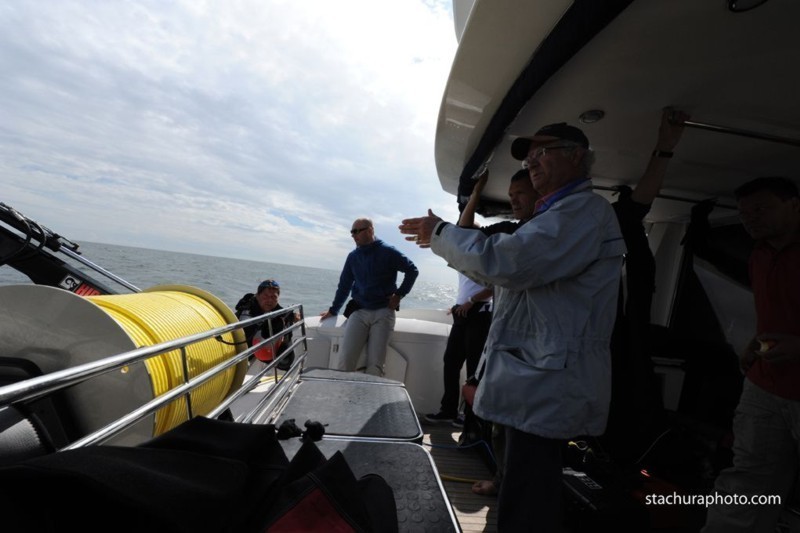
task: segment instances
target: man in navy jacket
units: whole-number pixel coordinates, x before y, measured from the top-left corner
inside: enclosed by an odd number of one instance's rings
[[[402,298],[409,293],[418,275],[418,269],[405,255],[375,237],[372,221],[366,218],[354,220],[351,231],[356,247],[347,257],[331,307],[321,314],[322,319],[336,315],[350,294],[352,298],[344,313],[348,318],[337,369],[351,371],[355,370],[362,350],[366,346],[366,373],[380,376],[384,375],[384,366],[389,338],[394,328],[396,311]],[[399,289],[396,284],[398,271],[405,275]]]

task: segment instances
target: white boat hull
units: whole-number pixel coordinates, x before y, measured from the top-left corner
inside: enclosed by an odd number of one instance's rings
[[[443,387],[443,357],[452,322],[445,310],[410,310],[400,312],[397,317],[394,331],[390,338],[384,377],[404,383],[417,413],[435,412],[439,410]],[[307,317],[308,354],[306,360],[306,368],[339,368],[339,350],[345,331],[346,318],[338,316],[321,321],[316,317]],[[366,356],[363,351],[358,366],[362,366]],[[467,378],[462,368],[462,380]]]

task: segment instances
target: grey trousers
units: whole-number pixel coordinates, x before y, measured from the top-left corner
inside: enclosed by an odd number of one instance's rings
[[[360,309],[352,313],[346,322],[344,336],[340,350],[340,354],[338,370],[355,371],[362,350],[366,345],[366,364],[365,373],[383,377],[388,342],[395,325],[395,311],[387,307],[373,310]]]
[[[734,453],[733,466],[721,472],[715,483],[715,493],[724,497],[780,496],[783,505],[755,504],[712,505],[708,510],[706,526],[702,529],[703,533],[774,532],[783,506],[788,503],[797,474],[800,455],[800,401],[787,400],[769,393],[745,379],[741,398],[735,414],[733,426],[734,440]]]

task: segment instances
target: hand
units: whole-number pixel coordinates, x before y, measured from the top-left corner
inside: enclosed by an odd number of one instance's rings
[[[489,171],[487,167],[479,177],[474,186],[473,190],[472,195],[479,196],[485,187],[485,186],[488,181],[489,175]]]
[[[761,347],[759,341],[767,342],[771,345],[767,350],[757,352],[763,359],[772,363],[780,363],[795,359],[800,358],[800,337],[792,335],[774,333],[766,333],[756,337],[757,350]]]
[[[426,248],[430,247],[431,236],[435,227],[442,219],[434,214],[432,210],[428,209],[428,215],[423,217],[404,219],[399,227],[401,234],[411,235],[405,238],[408,241],[412,241],[422,248]]]
[[[388,307],[391,309],[397,309],[399,306],[401,300],[400,296],[396,294],[392,294],[389,299]]]
[[[329,317],[334,316],[336,316],[334,314],[329,311],[331,310],[326,310],[320,314],[321,320],[323,320]]]
[[[680,139],[684,129],[684,122],[691,118],[688,113],[668,107],[662,110],[662,117],[659,129],[658,138],[656,149],[663,151],[673,151]]]
[[[473,303],[468,301],[456,307],[455,312],[456,316],[466,317],[469,311],[473,306]]]

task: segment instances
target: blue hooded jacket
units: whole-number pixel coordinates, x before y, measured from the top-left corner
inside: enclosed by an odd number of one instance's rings
[[[390,296],[395,293],[402,297],[409,293],[418,275],[418,270],[414,263],[392,246],[385,244],[381,239],[377,239],[368,245],[358,247],[349,254],[342,271],[334,300],[330,308],[332,315],[338,313],[350,293],[360,308],[371,309],[378,309],[388,306]],[[403,281],[398,289],[396,282],[398,272],[404,273]]]

